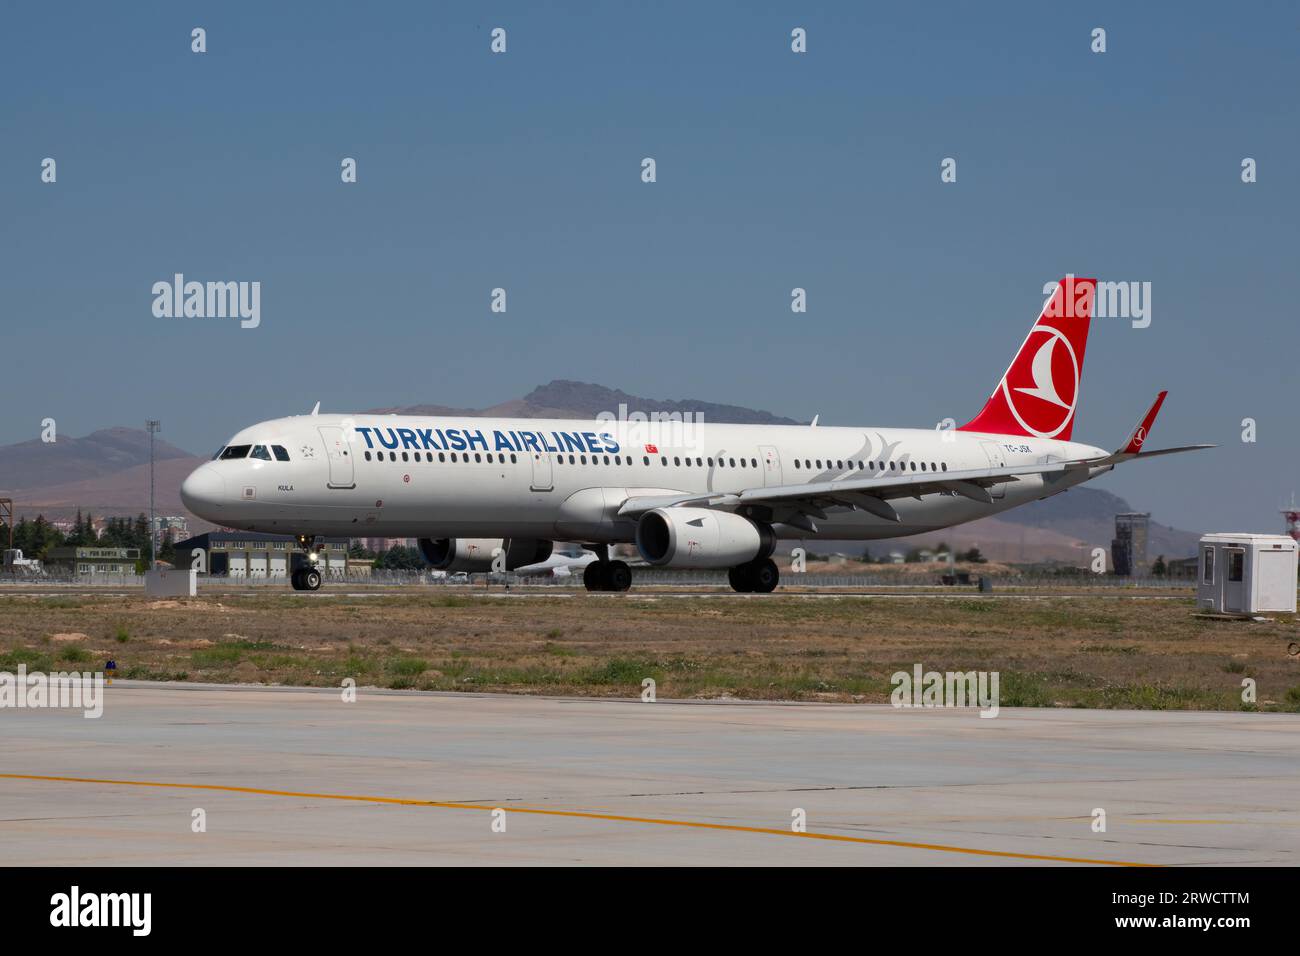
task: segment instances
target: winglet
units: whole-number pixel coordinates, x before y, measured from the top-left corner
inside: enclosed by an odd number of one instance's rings
[[[317,416],[320,408],[321,402],[317,401],[311,412],[311,416]]]
[[[1134,428],[1125,444],[1115,454],[1137,454],[1141,452],[1142,446],[1149,434],[1158,413],[1167,394],[1167,390],[1162,390],[1138,425]]]

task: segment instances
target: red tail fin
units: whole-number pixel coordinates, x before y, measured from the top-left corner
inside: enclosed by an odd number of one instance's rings
[[[958,430],[1064,440],[1070,440],[1078,400],[1089,324],[1097,280],[1066,277],[1060,281],[994,392],[978,415]]]

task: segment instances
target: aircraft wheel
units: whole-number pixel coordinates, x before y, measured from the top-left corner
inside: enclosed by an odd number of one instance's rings
[[[295,569],[292,573],[290,578],[292,587],[295,590],[303,590],[301,569]]]
[[[301,571],[302,590],[315,591],[320,589],[322,582],[322,577],[319,571],[313,567]]]
[[[749,576],[754,585],[753,590],[759,593],[770,593],[775,590],[779,582],[779,569],[773,560],[769,558],[763,558],[752,563]]]
[[[728,574],[728,580],[734,591],[741,593],[749,593],[755,590],[752,578],[752,569],[749,563],[729,569]]]
[[[633,576],[630,567],[624,562],[620,560],[610,561],[607,576],[608,590],[619,592],[628,591],[631,585]]]
[[[597,561],[589,564],[584,568],[583,577],[584,585],[589,592],[609,590],[608,577],[608,561]]]

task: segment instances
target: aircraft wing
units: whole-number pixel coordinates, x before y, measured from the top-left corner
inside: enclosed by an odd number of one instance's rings
[[[924,494],[955,494],[985,503],[993,501],[988,489],[995,485],[1019,480],[1021,476],[1061,473],[1069,469],[1071,463],[1059,462],[1042,464],[942,472],[911,472],[888,474],[875,477],[849,477],[833,480],[754,488],[736,492],[631,497],[624,502],[617,513],[621,516],[634,517],[657,508],[691,506],[734,510],[744,505],[761,504],[789,506],[802,514],[825,518],[824,507],[842,506],[865,511],[888,520],[901,520],[887,499],[905,497],[921,498]]]
[[[617,515],[631,518],[658,508],[689,506],[735,510],[748,505],[765,504],[780,512],[779,522],[816,531],[811,518],[826,518],[825,508],[839,506],[864,511],[887,520],[901,521],[889,499],[937,494],[959,495],[985,504],[994,501],[988,488],[1032,475],[1051,475],[1072,471],[1110,468],[1119,463],[1215,446],[1195,445],[1146,451],[1142,447],[1167,393],[1162,391],[1123,445],[1114,453],[1096,458],[1049,462],[1033,465],[940,472],[896,472],[874,477],[846,477],[833,480],[748,489],[733,493],[726,492],[629,497],[621,506]]]

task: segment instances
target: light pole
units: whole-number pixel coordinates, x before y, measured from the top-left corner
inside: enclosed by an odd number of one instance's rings
[[[153,571],[156,566],[156,541],[157,535],[155,513],[154,445],[154,436],[160,429],[160,422],[156,420],[147,420],[146,427],[149,433],[150,467],[150,503],[149,524],[150,546],[150,559],[149,570]]]

